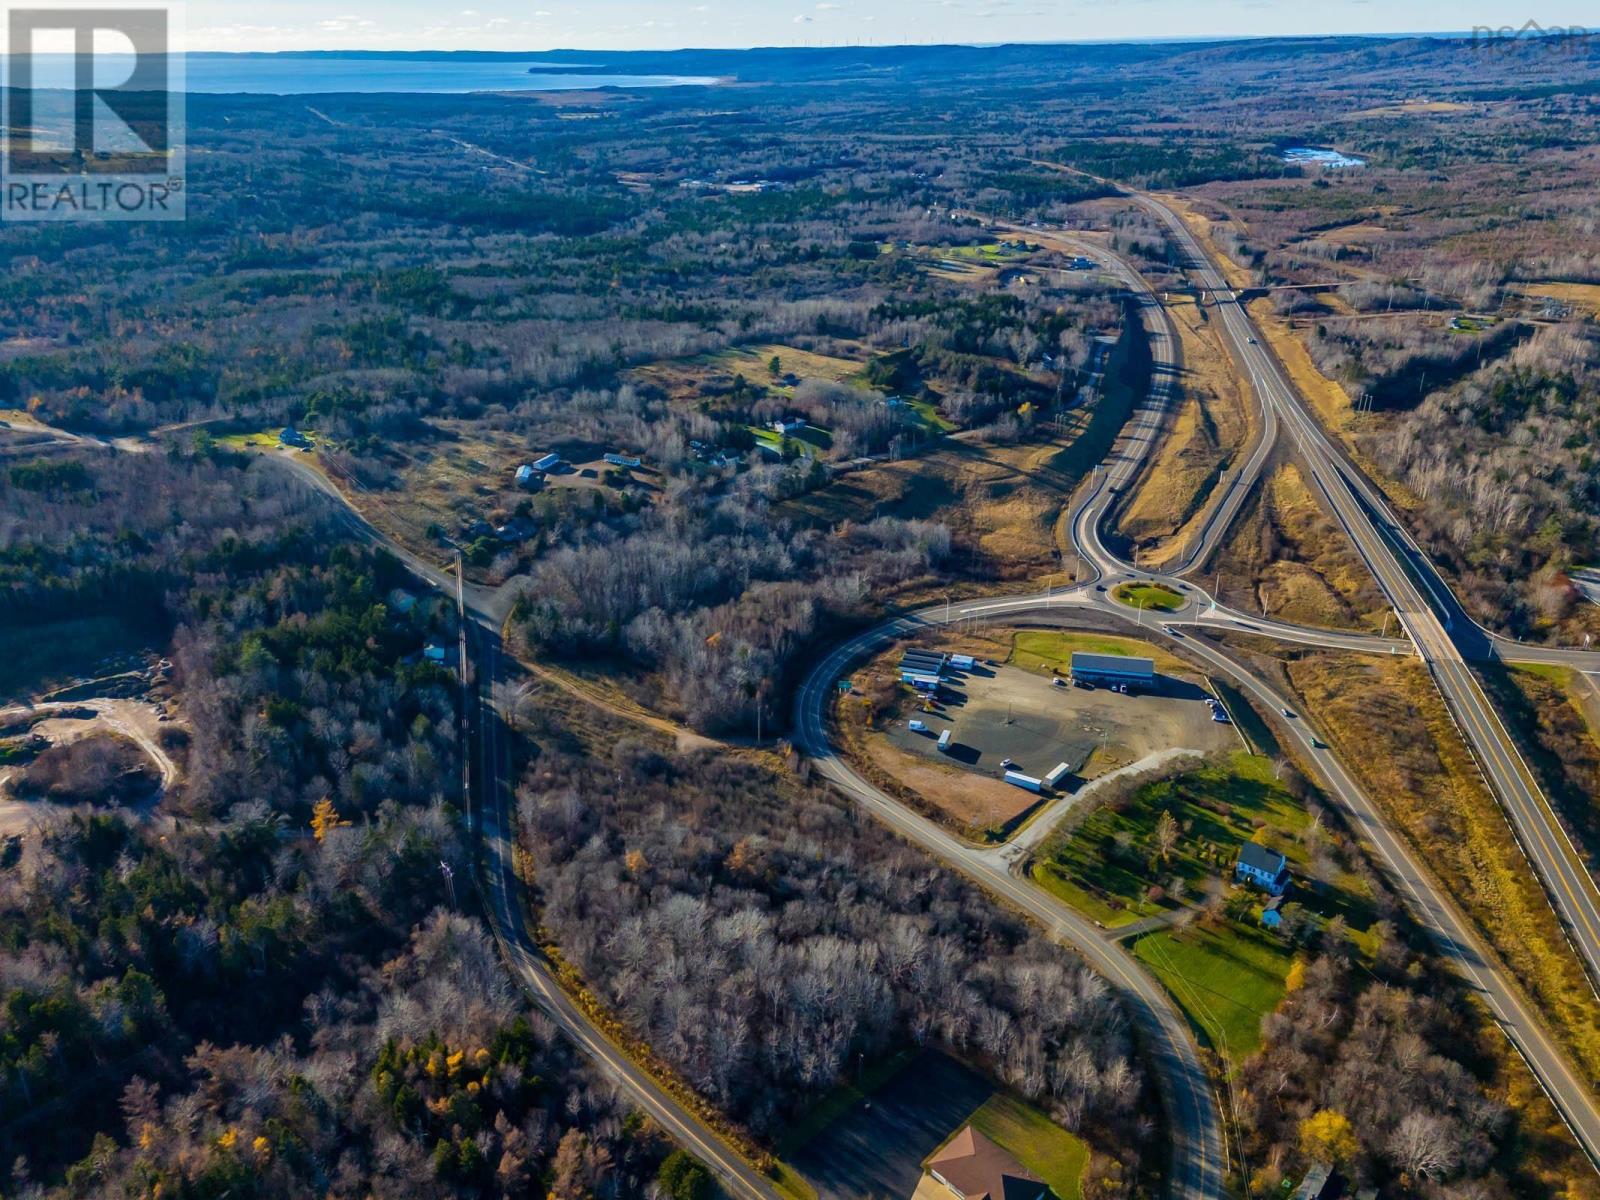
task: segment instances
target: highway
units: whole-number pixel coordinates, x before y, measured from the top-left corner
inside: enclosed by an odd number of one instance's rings
[[[1429,671],[1568,931],[1593,980],[1600,977],[1600,893],[1559,819],[1468,664],[1468,653],[1477,659],[1491,656],[1481,628],[1469,619],[1428,558],[1403,527],[1379,492],[1332,443],[1272,355],[1261,345],[1255,327],[1236,295],[1179,216],[1150,197],[1138,196],[1139,204],[1161,220],[1197,265],[1205,286],[1214,290],[1217,317],[1262,404],[1275,409],[1308,466],[1311,481],[1376,578]]]

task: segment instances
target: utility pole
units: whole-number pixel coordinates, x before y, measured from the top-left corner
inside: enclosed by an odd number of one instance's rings
[[[441,860],[439,866],[448,890],[450,907],[452,911],[456,911],[456,899],[453,881],[453,870],[446,861]]]

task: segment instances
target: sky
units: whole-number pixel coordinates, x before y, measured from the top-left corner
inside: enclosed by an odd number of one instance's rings
[[[542,50],[556,48],[652,49],[949,42],[1060,41],[1442,31],[1469,31],[1475,26],[1520,26],[1531,17],[1544,26],[1600,25],[1593,0],[1294,0],[899,0],[580,0],[456,0],[464,6],[429,0],[187,0],[188,47],[192,50],[398,49]]]

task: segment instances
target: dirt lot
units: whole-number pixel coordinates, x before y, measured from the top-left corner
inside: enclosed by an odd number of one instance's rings
[[[884,731],[869,738],[869,747],[887,771],[963,824],[978,825],[1011,822],[1039,801],[1039,796],[1002,782],[1004,759],[1013,759],[1017,770],[1041,778],[1063,761],[1071,768],[1064,790],[1075,790],[1083,782],[1162,750],[1181,748],[1205,753],[1237,747],[1232,729],[1212,722],[1200,687],[1178,679],[1159,676],[1160,690],[1154,694],[1125,696],[1102,689],[1089,690],[1056,686],[1049,678],[1015,667],[979,667],[968,673],[952,673],[931,713],[920,710],[918,700],[908,695]],[[946,728],[953,731],[950,753],[940,754],[936,740]],[[908,726],[913,718],[927,724],[926,732],[913,732]]]
[[[110,736],[125,740],[143,752],[158,773],[161,791],[169,790],[179,780],[179,768],[160,743],[164,727],[153,705],[133,700],[99,699],[77,703],[45,704],[32,709],[14,708],[0,710],[0,727],[18,727],[20,722],[28,725],[28,732],[44,739],[54,747],[65,747],[90,738]],[[0,837],[25,833],[36,819],[52,810],[48,803],[16,799],[9,788],[13,778],[21,774],[21,767],[0,767]]]

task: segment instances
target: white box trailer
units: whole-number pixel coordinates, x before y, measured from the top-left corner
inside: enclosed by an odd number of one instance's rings
[[[1039,793],[1043,791],[1043,783],[1040,779],[1012,770],[1007,770],[1004,776],[1005,782],[1032,792]]]
[[[946,729],[941,733],[937,743],[937,747],[940,752],[948,753],[951,745],[952,737],[952,730]]]
[[[1060,763],[1045,776],[1043,782],[1044,786],[1053,789],[1058,787],[1061,782],[1070,772],[1070,766],[1066,763]]]

